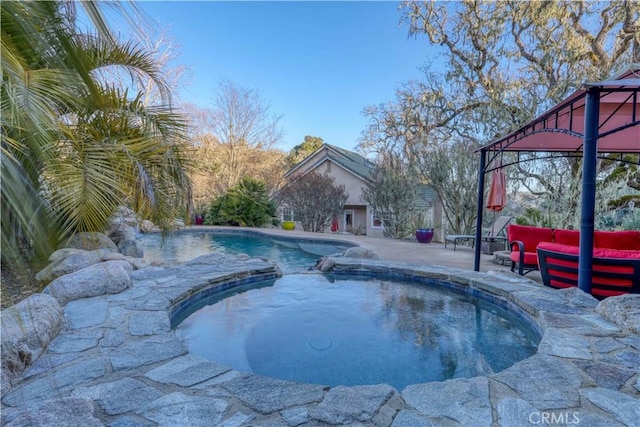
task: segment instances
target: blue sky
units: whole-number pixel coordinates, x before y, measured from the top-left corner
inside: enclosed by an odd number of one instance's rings
[[[433,58],[434,52],[425,39],[409,38],[406,24],[399,25],[398,2],[146,2],[138,3],[142,10],[180,46],[181,53],[177,62],[191,69],[189,86],[180,91],[180,99],[204,107],[211,107],[215,94],[215,87],[220,79],[228,79],[243,87],[258,89],[270,101],[272,112],[282,116],[281,125],[286,135],[279,147],[287,151],[303,141],[305,135],[320,136],[328,143],[353,150],[368,120],[361,114],[365,106],[393,100],[395,90],[400,82],[420,77],[419,67]]]

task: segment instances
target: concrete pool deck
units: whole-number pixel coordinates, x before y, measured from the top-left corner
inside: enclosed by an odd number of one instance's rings
[[[242,373],[188,354],[187,349],[171,330],[170,319],[188,298],[202,298],[213,289],[242,281],[275,277],[279,270],[261,259],[212,254],[179,266],[142,268],[131,272],[131,286],[119,293],[79,299],[64,304],[64,326],[42,354],[23,374],[13,380],[11,389],[2,396],[2,426],[78,425],[87,426],[288,426],[357,425],[402,426],[512,426],[558,424],[633,426],[640,417],[640,336],[603,317],[596,300],[576,289],[556,291],[503,270],[479,273],[464,269],[398,261],[331,258],[333,273],[421,280],[442,279],[473,295],[488,295],[528,317],[543,335],[537,354],[503,371],[488,376],[412,385],[398,391],[385,384],[352,387],[300,384]],[[430,256],[425,251],[415,257]],[[487,269],[498,267],[488,262]]]

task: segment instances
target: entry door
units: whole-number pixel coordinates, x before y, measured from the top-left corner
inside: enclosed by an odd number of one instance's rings
[[[344,230],[348,232],[352,232],[353,231],[354,211],[355,210],[344,210],[343,221],[344,226]]]

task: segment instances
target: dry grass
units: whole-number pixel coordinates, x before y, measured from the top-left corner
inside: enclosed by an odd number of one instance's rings
[[[13,305],[33,294],[41,291],[42,287],[35,279],[36,273],[30,269],[18,272],[9,270],[2,265],[1,274],[0,291],[1,308],[4,309]]]

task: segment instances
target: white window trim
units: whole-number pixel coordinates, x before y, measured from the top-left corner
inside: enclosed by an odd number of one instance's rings
[[[376,226],[373,219],[376,218],[376,217],[374,213],[371,213],[371,228],[374,229],[384,229],[384,223],[382,219],[380,218],[379,217],[380,223],[382,225]]]
[[[295,217],[295,213],[293,209],[291,208],[282,208],[281,213],[281,221],[294,221]],[[288,214],[290,214],[290,219],[285,219],[285,212]]]

